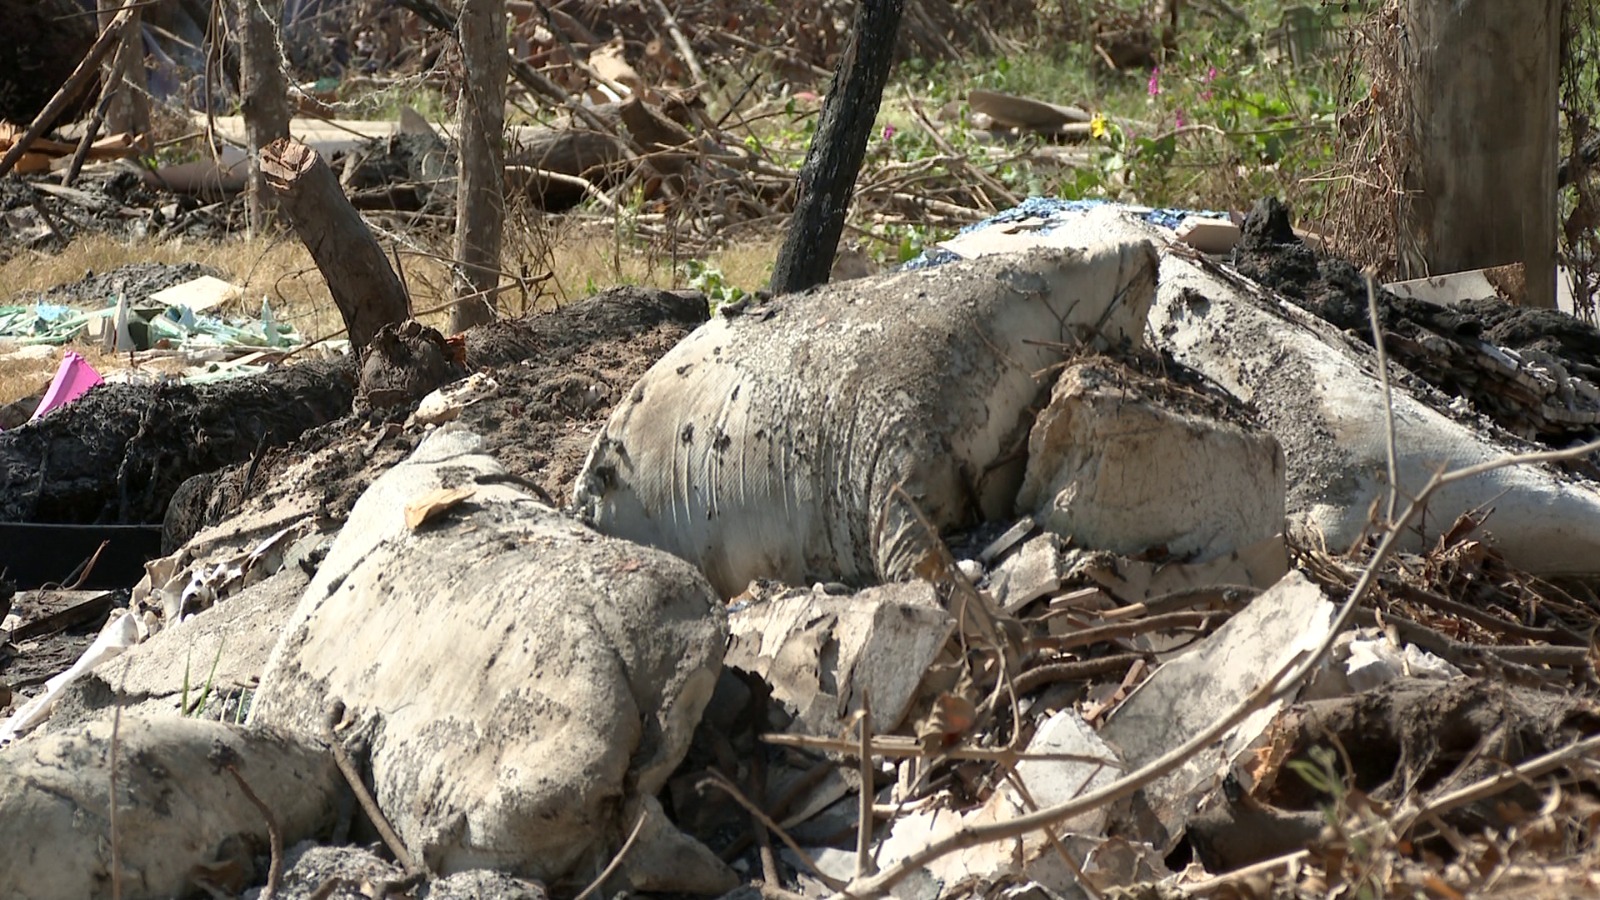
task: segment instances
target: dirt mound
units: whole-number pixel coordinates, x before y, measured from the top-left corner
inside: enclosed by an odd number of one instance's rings
[[[492,395],[465,407],[458,418],[483,437],[485,450],[503,463],[512,477],[559,505],[565,499],[596,432],[635,381],[659,358],[709,315],[703,296],[623,286],[569,306],[521,320],[499,320],[466,333],[468,369],[491,371],[499,387]],[[310,429],[291,445],[190,480],[178,492],[166,521],[165,546],[174,548],[198,530],[246,507],[268,509],[296,491],[312,491],[323,516],[342,520],[368,485],[413,449],[425,429],[403,424],[415,404],[414,400]],[[291,470],[308,473],[305,478],[289,475]]]
[[[152,263],[130,263],[102,273],[89,270],[77,281],[56,286],[45,292],[23,296],[29,301],[61,304],[92,308],[102,308],[115,302],[119,296],[126,296],[130,305],[141,303],[154,293],[205,275],[222,278],[223,272],[192,262],[172,264]]]
[[[1388,355],[1448,398],[1459,398],[1513,435],[1562,447],[1600,434],[1600,331],[1561,311],[1513,306],[1493,297],[1446,306],[1395,295],[1380,288],[1376,296]],[[1273,197],[1258,201],[1246,220],[1235,266],[1241,274],[1279,293],[1302,308],[1372,345],[1365,278],[1349,261],[1317,254],[1294,235],[1289,209]],[[1463,411],[1445,401],[1439,411],[1458,417]]]
[[[160,523],[173,493],[186,478],[247,459],[266,448],[284,445],[310,428],[348,413],[354,393],[354,366],[348,361],[316,361],[279,368],[261,375],[210,385],[103,385],[34,424],[0,434],[0,521],[79,523]]]

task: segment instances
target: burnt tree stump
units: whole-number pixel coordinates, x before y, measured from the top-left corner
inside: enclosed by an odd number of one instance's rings
[[[851,197],[891,67],[905,0],[859,0],[850,45],[841,57],[821,112],[819,124],[800,174],[795,210],[776,260],[770,288],[774,294],[786,294],[827,282]]]

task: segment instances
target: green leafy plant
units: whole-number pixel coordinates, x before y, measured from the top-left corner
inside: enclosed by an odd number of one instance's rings
[[[736,302],[749,295],[743,289],[727,283],[721,269],[702,260],[691,259],[683,263],[681,267],[688,286],[699,291],[706,296],[713,310],[722,304]]]

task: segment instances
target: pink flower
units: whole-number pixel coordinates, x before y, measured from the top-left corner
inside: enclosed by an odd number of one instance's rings
[[[1159,95],[1161,92],[1159,74],[1159,67],[1153,68],[1149,78],[1147,89],[1148,95],[1152,97]]]
[[[882,131],[882,137],[885,142],[891,141],[896,133],[896,128],[892,125],[885,125]]]
[[[1176,112],[1176,124],[1177,128],[1181,129],[1186,127],[1186,119],[1184,111],[1185,110],[1179,109]]]
[[[1209,83],[1215,80],[1218,74],[1215,66],[1210,66],[1204,79],[1204,83]]]

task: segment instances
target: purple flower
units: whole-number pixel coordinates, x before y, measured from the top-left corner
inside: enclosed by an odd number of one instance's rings
[[[886,142],[890,142],[898,130],[892,125],[885,125],[882,131],[882,139]]]
[[[1161,93],[1159,73],[1159,67],[1154,67],[1151,72],[1148,83],[1147,90],[1149,96],[1154,97]]]

